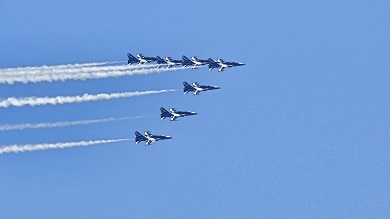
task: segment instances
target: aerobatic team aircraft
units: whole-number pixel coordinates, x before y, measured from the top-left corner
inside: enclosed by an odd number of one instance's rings
[[[200,85],[199,83],[195,82],[192,83],[192,86],[186,82],[183,82],[184,88],[184,94],[185,94],[191,91],[194,91],[194,95],[198,95],[201,91],[206,91],[211,90],[220,89],[220,87],[211,85]]]
[[[151,144],[156,141],[169,139],[173,139],[172,138],[171,136],[159,135],[154,135],[150,132],[146,131],[144,132],[145,136],[144,136],[137,131],[135,133],[135,143],[137,144],[142,141],[145,141],[145,146],[147,146]]]
[[[215,61],[211,59],[209,59],[209,69],[210,71],[215,68],[218,68],[218,72],[220,72],[224,70],[226,68],[234,67],[239,66],[245,65],[244,63],[234,62],[227,62],[222,59],[217,59],[217,61]]]
[[[170,117],[171,119],[169,120],[173,121],[177,119],[178,117],[182,117],[194,115],[198,115],[197,114],[196,112],[184,111],[179,111],[174,108],[170,108],[169,111],[168,111],[162,107],[160,108],[161,114],[161,120],[165,119],[166,117]]]
[[[197,56],[192,56],[191,59],[187,58],[184,54],[182,57],[182,60],[175,60],[168,56],[163,59],[159,56],[153,57],[146,57],[141,54],[137,54],[136,57],[129,53],[128,54],[128,64],[138,63],[138,65],[145,64],[151,62],[157,62],[157,68],[159,68],[163,65],[167,67],[167,69],[172,67],[176,65],[182,65],[183,67],[192,66],[193,69],[203,65],[207,65],[210,71],[217,67],[219,73],[220,72],[227,68],[245,65],[244,63],[236,62],[227,62],[221,59],[214,60],[210,58],[206,60],[199,59]],[[145,147],[157,141],[169,139],[173,139],[171,136],[161,135],[153,135],[151,132],[145,131],[143,135],[137,131],[135,133],[135,143],[137,144],[142,141],[145,141]],[[183,111],[179,111],[174,108],[167,110],[161,106],[160,110],[161,112],[160,116],[162,121],[166,118],[170,118],[171,121],[175,121],[177,118],[186,116],[197,115],[197,112]],[[192,91],[194,95],[198,95],[201,92],[211,90],[220,89],[220,86],[206,85],[201,85],[195,81],[191,85],[184,81],[183,83],[184,87],[184,95]]]
[[[239,66],[245,65],[244,63],[234,62],[227,62],[222,59],[217,59],[218,63],[219,63],[220,67],[218,70],[218,71],[222,71],[226,68],[234,67]]]
[[[133,63],[137,63],[137,61],[139,65],[148,63],[149,62],[157,62],[157,68],[161,68],[161,65],[166,65],[168,69],[176,65],[182,65],[183,67],[192,66],[192,68],[196,68],[202,65],[204,65],[208,64],[209,69],[210,71],[214,69],[214,68],[218,68],[218,72],[220,72],[227,68],[245,65],[244,63],[236,62],[227,62],[220,58],[216,60],[214,60],[210,58],[207,60],[201,60],[194,56],[191,57],[191,60],[184,55],[182,56],[182,60],[175,60],[170,57],[165,57],[165,60],[158,56],[154,57],[146,57],[141,54],[137,54],[137,57],[135,57],[129,53],[127,54],[128,58],[128,64],[130,65]]]

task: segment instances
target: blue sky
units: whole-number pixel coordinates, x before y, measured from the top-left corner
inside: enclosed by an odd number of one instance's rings
[[[0,85],[1,98],[14,97],[72,95],[181,88],[183,81],[194,81],[221,86],[221,90],[206,92],[198,97],[180,92],[107,101],[51,106],[1,108],[1,124],[35,123],[145,115],[150,117],[134,120],[58,128],[0,132],[0,145],[48,143],[104,139],[133,138],[134,131],[148,130],[173,136],[172,140],[158,142],[149,147],[131,141],[97,146],[0,155],[0,218],[301,218],[389,218],[390,150],[389,87],[390,28],[390,4],[385,0],[331,1],[169,1],[5,1],[0,2],[0,68],[108,61],[126,61],[126,53],[142,53],[149,56],[171,56],[177,60],[181,55],[218,58],[247,63],[242,67],[232,68],[220,73],[205,68],[139,76],[94,80],[28,84]],[[181,119],[177,122],[159,121],[160,106],[196,111],[199,115]]]

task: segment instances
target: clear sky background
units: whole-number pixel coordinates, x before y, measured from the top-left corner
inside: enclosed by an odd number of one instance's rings
[[[0,109],[0,124],[36,123],[146,115],[148,118],[71,127],[0,132],[0,145],[48,143],[103,139],[134,138],[134,132],[147,130],[173,136],[172,140],[157,142],[148,147],[130,141],[96,146],[0,155],[0,218],[286,218],[390,218],[390,116],[390,61],[390,3],[384,0],[302,1],[123,1],[21,1],[2,0],[0,4],[0,68],[108,61],[127,61],[126,53],[142,53],[148,56],[171,56],[177,60],[183,55],[216,58],[244,62],[245,66],[228,69],[221,73],[205,68],[147,75],[95,80],[28,84],[0,85],[0,97],[72,95],[181,88],[184,81],[222,86],[220,90],[204,92],[200,96],[184,95],[181,91],[157,95],[88,103],[32,107],[12,107]],[[197,116],[181,118],[176,122],[160,121],[158,109],[162,106],[198,112]]]

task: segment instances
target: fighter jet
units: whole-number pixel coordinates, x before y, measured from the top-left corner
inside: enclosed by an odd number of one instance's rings
[[[144,64],[150,62],[157,61],[157,58],[153,57],[146,57],[141,54],[137,54],[137,57],[139,61],[139,64]]]
[[[217,63],[218,63],[220,67],[219,66],[218,72],[220,72],[224,70],[226,68],[234,67],[239,66],[245,65],[244,63],[232,62],[226,62],[222,59],[217,59]]]
[[[193,64],[194,62],[193,67],[193,68],[197,68],[198,66],[203,65],[209,64],[209,60],[203,60],[199,59],[195,56],[193,56],[191,57]]]
[[[192,83],[192,86],[186,82],[183,82],[184,88],[184,94],[185,94],[191,91],[194,91],[194,95],[198,95],[201,91],[205,91],[210,90],[219,89],[221,88],[217,86],[207,85],[200,85],[199,83],[195,82]]]
[[[142,141],[146,141],[145,146],[147,146],[151,144],[156,141],[169,139],[173,139],[172,138],[171,136],[159,135],[154,135],[150,132],[145,131],[144,134],[146,135],[144,136],[137,131],[135,133],[135,143],[137,144]]]
[[[139,61],[137,58],[132,55],[132,54],[129,53],[127,54],[128,58],[128,65],[130,65],[134,63],[138,63]]]
[[[168,57],[165,57],[165,59],[168,65],[167,64],[167,68],[169,68],[175,65],[179,65],[183,63],[182,62],[181,60],[175,60],[170,57],[166,56]]]
[[[178,117],[182,117],[194,115],[198,115],[197,114],[196,112],[184,111],[178,111],[174,108],[170,108],[169,111],[168,111],[162,107],[160,108],[161,114],[161,120],[165,119],[166,117],[170,117],[171,119],[169,120],[173,121],[177,119]]]
[[[182,57],[182,63],[180,63],[184,66],[183,67],[194,65],[194,62],[193,62],[188,58],[184,55]]]
[[[157,68],[160,68],[162,64],[163,65],[168,65],[167,61],[166,61],[160,57],[158,56],[156,56],[157,61],[156,61],[158,65]]]

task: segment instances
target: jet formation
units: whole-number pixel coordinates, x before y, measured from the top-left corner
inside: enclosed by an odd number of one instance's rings
[[[185,117],[189,116],[196,115],[199,113],[188,111],[180,111],[175,108],[169,108],[169,111],[164,108],[165,107],[160,107],[160,117],[162,121],[166,118],[170,118],[170,121],[175,121],[180,117]],[[145,141],[145,146],[147,146],[151,144],[156,141],[169,139],[173,139],[172,138],[171,136],[159,135],[154,135],[147,131],[144,132],[145,135],[140,134],[137,130],[135,133],[135,143],[137,144],[142,141]],[[192,85],[191,85],[184,81],[183,83],[184,87],[183,92],[184,90],[184,94],[188,93],[189,92],[194,92],[194,95],[198,95],[201,91],[215,90],[220,88],[219,86],[209,85],[201,85],[197,82],[192,82]]]
[[[229,68],[239,66],[245,65],[244,63],[234,62],[227,62],[222,59],[217,59],[217,61],[216,62],[211,59],[209,59],[209,70],[212,70],[214,68],[218,68],[218,72],[220,72],[224,70],[225,68]]]
[[[227,68],[245,65],[244,63],[238,62],[227,62],[219,58],[215,60],[210,58],[206,60],[199,59],[199,58],[193,55],[190,59],[183,55],[181,60],[176,60],[171,57],[167,56],[164,59],[159,56],[153,57],[146,57],[141,54],[134,56],[128,53],[128,64],[130,65],[136,63],[139,65],[141,65],[152,62],[157,62],[157,69],[164,65],[168,69],[174,66],[180,66],[185,67],[190,66],[194,69],[204,65],[208,65],[209,72],[215,68],[220,72]],[[198,113],[189,111],[180,111],[175,108],[170,108],[167,111],[164,107],[160,107],[160,117],[162,121],[166,118],[170,118],[170,121],[177,121],[177,118],[190,116],[199,114]],[[137,144],[141,142],[141,141],[145,141],[145,147],[157,141],[171,139],[173,138],[171,136],[163,135],[155,135],[148,131],[144,131],[144,135],[143,135],[137,131],[135,133],[135,143]],[[200,92],[220,89],[220,86],[208,85],[202,85],[197,82],[193,82],[190,84],[185,81],[183,83],[184,87],[183,90],[185,95],[189,92],[193,92],[194,95],[199,95]]]
[[[238,66],[246,65],[244,63],[238,62],[227,62],[222,59],[218,58],[219,59],[214,60],[210,58],[206,60],[199,59],[199,58],[193,55],[190,59],[183,54],[182,59],[176,60],[171,57],[167,56],[164,59],[159,56],[153,57],[146,57],[141,54],[137,54],[134,56],[128,52],[128,65],[135,64],[141,65],[152,62],[157,62],[157,69],[164,65],[168,69],[174,66],[180,66],[185,67],[190,66],[194,69],[204,65],[208,65],[209,72],[215,68],[217,68],[219,73],[225,69]]]

